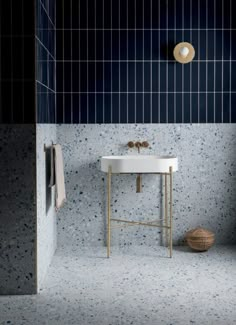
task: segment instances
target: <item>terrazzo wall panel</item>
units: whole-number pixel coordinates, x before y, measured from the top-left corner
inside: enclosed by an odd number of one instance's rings
[[[51,144],[56,142],[56,125],[43,125],[37,124],[36,133],[37,131],[37,273],[38,287],[40,290],[49,265],[56,249],[57,235],[55,204],[55,187],[49,188],[50,179],[51,156],[50,149],[45,150],[44,149],[44,145],[50,148]]]
[[[1,182],[0,189],[0,294],[31,294],[36,293],[36,161],[35,148],[36,136],[35,125],[12,125],[0,125],[0,178]]]
[[[100,171],[100,158],[104,155],[137,154],[134,150],[128,149],[126,144],[130,140],[147,140],[151,147],[141,152],[151,154],[176,154],[179,159],[179,170],[174,176],[174,244],[182,244],[184,233],[188,230],[200,225],[213,231],[216,235],[216,242],[220,244],[231,244],[236,242],[236,225],[235,221],[236,205],[235,199],[236,191],[236,149],[235,126],[215,124],[205,125],[155,125],[115,124],[111,125],[57,125],[57,141],[62,144],[65,162],[65,175],[67,195],[67,203],[59,213],[58,236],[58,245],[63,246],[73,245],[78,249],[82,246],[99,246],[104,245],[105,238],[106,218],[105,196],[106,192],[106,175]],[[163,208],[162,203],[162,194],[160,190],[161,181],[160,176],[143,175],[143,193],[136,194],[136,175],[112,176],[112,217],[129,218],[135,220],[151,220],[161,214]],[[143,228],[131,227],[123,230],[117,229],[112,232],[112,245],[158,245],[162,242],[163,236],[156,228]]]

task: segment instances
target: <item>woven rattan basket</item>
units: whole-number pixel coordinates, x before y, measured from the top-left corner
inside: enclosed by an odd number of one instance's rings
[[[207,251],[214,243],[214,238],[215,240],[214,233],[203,228],[199,228],[201,227],[194,229],[186,233],[186,239],[187,243],[193,250],[200,251]]]

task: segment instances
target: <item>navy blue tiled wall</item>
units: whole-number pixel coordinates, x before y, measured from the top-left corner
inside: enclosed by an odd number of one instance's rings
[[[236,10],[236,2],[232,0],[65,0],[57,2],[57,104],[56,119],[41,119],[42,122],[73,123],[225,123],[236,122],[236,21],[233,15]],[[184,65],[175,62],[172,52],[175,44],[184,41],[193,43],[196,53],[193,63]]]
[[[36,58],[37,62],[36,79],[37,105],[37,123],[56,123],[56,11],[56,0],[36,0],[36,35],[35,39],[36,43]]]
[[[34,21],[35,13],[34,1],[16,0],[0,1],[0,123],[35,123],[35,49],[34,45],[35,29]]]

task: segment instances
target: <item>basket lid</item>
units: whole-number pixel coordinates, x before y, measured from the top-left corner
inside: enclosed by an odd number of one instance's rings
[[[206,229],[199,227],[197,228],[196,228],[187,232],[186,236],[189,237],[191,237],[189,236],[197,238],[204,237],[210,237],[214,236],[214,233]]]

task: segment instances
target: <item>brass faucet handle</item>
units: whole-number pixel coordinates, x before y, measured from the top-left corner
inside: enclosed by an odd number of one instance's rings
[[[136,148],[140,148],[142,145],[142,143],[138,141],[136,143],[135,141],[135,146]]]
[[[142,147],[146,148],[149,147],[149,143],[147,141],[143,141],[142,143]]]
[[[135,144],[134,143],[133,141],[129,141],[127,144],[129,148],[133,148]]]

